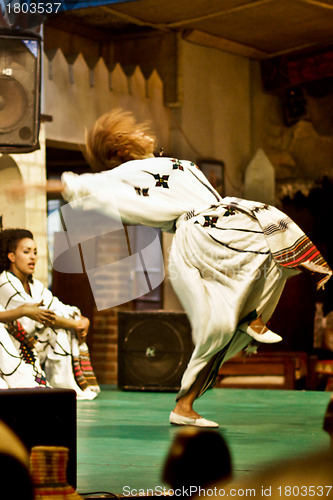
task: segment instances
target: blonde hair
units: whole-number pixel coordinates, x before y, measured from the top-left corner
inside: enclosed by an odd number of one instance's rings
[[[155,136],[151,131],[148,123],[137,123],[132,113],[118,108],[101,116],[95,123],[91,130],[86,131],[86,147],[85,154],[92,170],[97,171],[108,170],[118,166],[125,161],[142,158],[144,157],[146,150],[140,139],[138,133],[142,132],[147,133],[155,140]]]

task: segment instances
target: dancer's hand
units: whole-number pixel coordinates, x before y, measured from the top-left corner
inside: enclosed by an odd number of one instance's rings
[[[56,314],[51,311],[40,308],[44,305],[42,300],[39,304],[33,304],[27,303],[22,306],[22,316],[26,316],[33,320],[38,322],[46,326],[52,326],[55,322]]]
[[[80,319],[76,321],[75,331],[78,339],[80,343],[82,343],[86,341],[86,339],[88,332],[90,324],[90,322],[88,318],[82,316]]]

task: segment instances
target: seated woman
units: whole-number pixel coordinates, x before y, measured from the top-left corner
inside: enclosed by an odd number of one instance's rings
[[[37,249],[31,232],[24,229],[8,229],[0,232],[0,303],[6,311],[13,309],[28,303],[42,303],[44,307],[55,314],[51,326],[48,321],[41,322],[26,316],[21,318],[20,323],[28,335],[35,337],[34,349],[45,372],[48,384],[52,387],[70,388],[75,390],[79,399],[94,399],[100,390],[90,364],[89,351],[85,341],[89,326],[89,320],[81,315],[80,310],[76,307],[64,304],[56,297],[39,281],[32,278],[37,260]]]
[[[46,375],[40,365],[39,359],[34,350],[36,339],[32,336],[27,334],[20,323],[16,320],[24,316],[47,325],[53,325],[55,318],[55,314],[51,311],[40,309],[41,304],[32,304],[26,303],[15,309],[6,311],[0,306],[0,322],[5,324],[0,326],[0,389],[12,388],[43,387],[48,386],[46,379]]]

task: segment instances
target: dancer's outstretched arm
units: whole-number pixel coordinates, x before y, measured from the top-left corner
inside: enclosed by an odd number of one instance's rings
[[[22,200],[26,195],[40,193],[57,194],[61,195],[63,192],[65,187],[61,180],[53,179],[47,181],[43,184],[27,184],[20,182],[14,182],[9,184],[5,187],[5,191],[7,198],[10,202],[16,202]]]

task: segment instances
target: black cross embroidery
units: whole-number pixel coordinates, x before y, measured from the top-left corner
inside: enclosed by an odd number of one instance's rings
[[[169,175],[166,175],[160,176],[160,174],[153,174],[154,178],[155,178],[156,182],[155,186],[158,187],[169,188],[168,183]]]
[[[149,188],[146,188],[134,187],[135,190],[137,195],[142,196],[140,195],[145,196],[149,196]]]
[[[235,215],[235,213],[234,209],[230,206],[228,206],[225,213],[223,215],[224,217],[232,215]]]
[[[212,227],[212,228],[216,227],[216,222],[218,221],[218,217],[216,217],[204,216],[205,220],[203,227]]]
[[[173,170],[180,169],[178,170],[184,171],[184,168],[179,160],[173,159],[171,160],[173,164]]]

